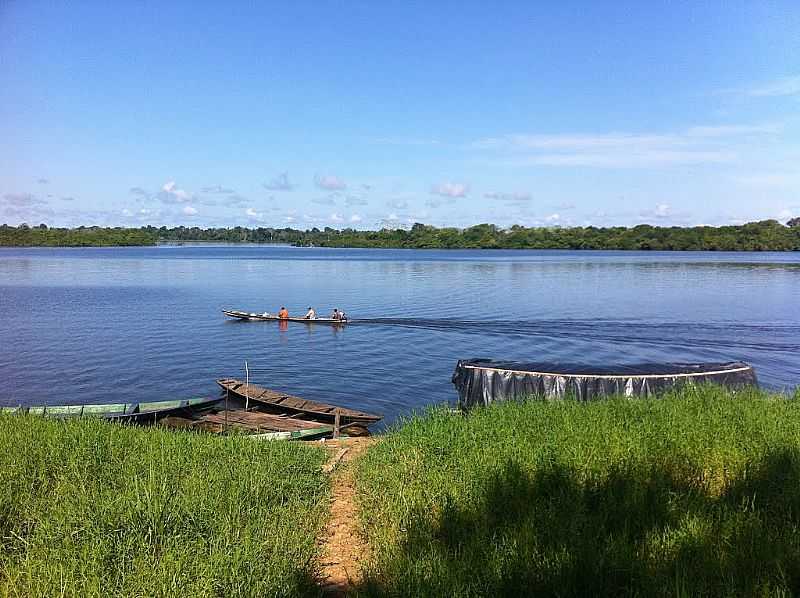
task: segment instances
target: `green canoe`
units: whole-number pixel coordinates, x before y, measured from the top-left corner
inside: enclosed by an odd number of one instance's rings
[[[7,414],[28,414],[62,418],[85,417],[96,417],[113,420],[142,422],[149,421],[154,421],[170,415],[192,414],[206,411],[218,403],[222,399],[205,397],[180,400],[174,400],[127,403],[74,405],[55,405],[4,407],[0,408],[0,413]]]

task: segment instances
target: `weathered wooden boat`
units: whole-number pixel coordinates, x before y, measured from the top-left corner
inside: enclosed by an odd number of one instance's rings
[[[63,418],[96,417],[110,420],[143,423],[151,423],[169,416],[182,416],[191,417],[213,409],[222,399],[218,397],[210,398],[205,397],[182,400],[174,400],[104,404],[27,406],[5,407],[0,408],[0,413],[12,413],[38,415],[50,417]]]
[[[367,425],[381,420],[383,416],[305,399],[234,379],[218,379],[217,384],[232,395],[250,403],[277,413],[287,414],[300,419],[309,419],[324,422],[334,422],[338,414],[341,424],[356,422]]]
[[[204,415],[193,423],[193,428],[219,433],[230,429],[234,429],[256,434],[267,432],[309,432],[317,429],[315,436],[326,435],[331,436],[334,430],[334,425],[321,423],[317,421],[292,417],[284,414],[282,415],[251,410],[234,409],[218,411]],[[351,436],[368,436],[369,432],[365,425],[359,422],[353,422],[342,424],[340,421],[339,432]]]
[[[310,324],[318,323],[332,325],[343,325],[348,323],[348,320],[342,320],[330,318],[318,318],[312,319],[300,317],[295,317],[281,318],[276,315],[267,313],[254,313],[235,310],[222,310],[223,314],[230,317],[245,321],[277,321],[296,322]]]
[[[459,405],[464,408],[501,401],[522,399],[530,397],[557,398],[568,396],[582,401],[613,395],[630,397],[651,396],[667,389],[683,385],[713,383],[735,388],[757,384],[756,374],[751,366],[742,362],[690,364],[641,364],[610,366],[595,366],[576,364],[556,364],[505,362],[482,359],[458,361],[452,379],[459,394]]]

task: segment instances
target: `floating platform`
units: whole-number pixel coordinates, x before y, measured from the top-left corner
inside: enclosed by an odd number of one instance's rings
[[[510,362],[482,359],[458,361],[452,379],[459,395],[459,405],[464,408],[501,401],[522,399],[530,397],[555,398],[570,396],[578,400],[588,400],[613,395],[630,397],[649,396],[672,387],[688,384],[715,383],[730,387],[757,385],[756,373],[751,366],[742,362],[691,364],[644,364],[610,367],[599,367],[576,365]]]

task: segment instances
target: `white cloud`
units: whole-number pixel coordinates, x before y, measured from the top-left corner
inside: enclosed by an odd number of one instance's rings
[[[355,195],[347,195],[345,199],[345,203],[347,206],[362,205],[367,205],[368,201],[362,197]]]
[[[252,220],[259,221],[263,220],[264,214],[256,211],[254,207],[250,207],[245,210],[245,214],[248,218]]]
[[[580,166],[604,168],[633,168],[687,164],[724,163],[735,161],[737,157],[736,153],[728,151],[668,151],[641,150],[633,152],[550,154],[532,156],[524,160],[523,164],[549,166]]]
[[[239,194],[231,194],[222,202],[226,205],[231,206],[235,206],[243,204],[247,202],[247,199],[243,196]]]
[[[545,217],[545,221],[549,223],[555,223],[559,222],[561,218],[560,214],[556,213],[554,213]]]
[[[177,187],[175,181],[169,181],[163,185],[158,195],[159,198],[165,203],[178,203],[191,201],[193,197],[191,194],[184,190]]]
[[[350,222],[353,223],[357,223],[362,221],[362,217],[361,216],[357,214],[353,214],[350,218]]]
[[[445,182],[434,185],[431,189],[431,193],[445,197],[457,198],[466,197],[469,191],[469,186],[462,183]]]
[[[152,195],[144,189],[140,187],[133,187],[129,190],[131,194],[138,196],[142,200],[149,200],[153,199]]]
[[[30,207],[36,205],[43,205],[47,203],[47,201],[39,198],[30,193],[7,193],[2,196],[3,202],[10,206],[23,207]]]
[[[781,78],[757,87],[747,90],[748,95],[756,97],[770,97],[800,95],[800,75],[794,75]]]
[[[485,199],[491,199],[509,201],[528,201],[531,199],[531,195],[528,193],[524,193],[516,192],[512,193],[496,192],[488,192],[483,195]]]
[[[667,217],[671,215],[671,211],[670,205],[666,204],[658,204],[654,211],[654,215],[659,218]]]
[[[340,214],[336,213],[331,213],[329,217],[329,220],[334,223],[340,223],[344,221],[344,219]]]
[[[514,154],[516,163],[524,165],[612,168],[634,168],[688,164],[722,163],[735,161],[740,151],[748,149],[757,140],[770,140],[782,130],[780,125],[768,123],[756,124],[731,124],[696,126],[673,133],[540,134],[515,134],[479,140],[470,144],[473,148]]]
[[[338,191],[346,189],[347,185],[344,181],[337,177],[332,175],[316,175],[314,180],[317,187],[325,190],[334,191]]]
[[[269,182],[263,184],[263,187],[268,190],[275,191],[292,191],[296,186],[289,182],[288,172],[283,172]]]
[[[220,185],[216,185],[212,186],[208,186],[201,189],[203,193],[220,194],[232,194],[236,192],[233,189],[227,188]]]
[[[198,214],[198,210],[192,206],[185,206],[182,210],[182,214],[189,216],[193,216]]]

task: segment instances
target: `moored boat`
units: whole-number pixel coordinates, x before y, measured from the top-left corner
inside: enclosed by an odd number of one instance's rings
[[[97,417],[103,419],[141,423],[157,421],[162,418],[169,416],[193,416],[210,410],[222,400],[218,397],[203,397],[182,400],[178,400],[101,404],[65,405],[49,405],[4,407],[0,408],[0,413],[9,414],[27,414],[61,418]]]
[[[325,422],[334,422],[338,414],[341,423],[356,422],[368,425],[382,419],[381,415],[372,414],[356,410],[305,399],[234,379],[218,379],[217,384],[232,395],[261,407],[285,414],[292,414],[297,417]]]

